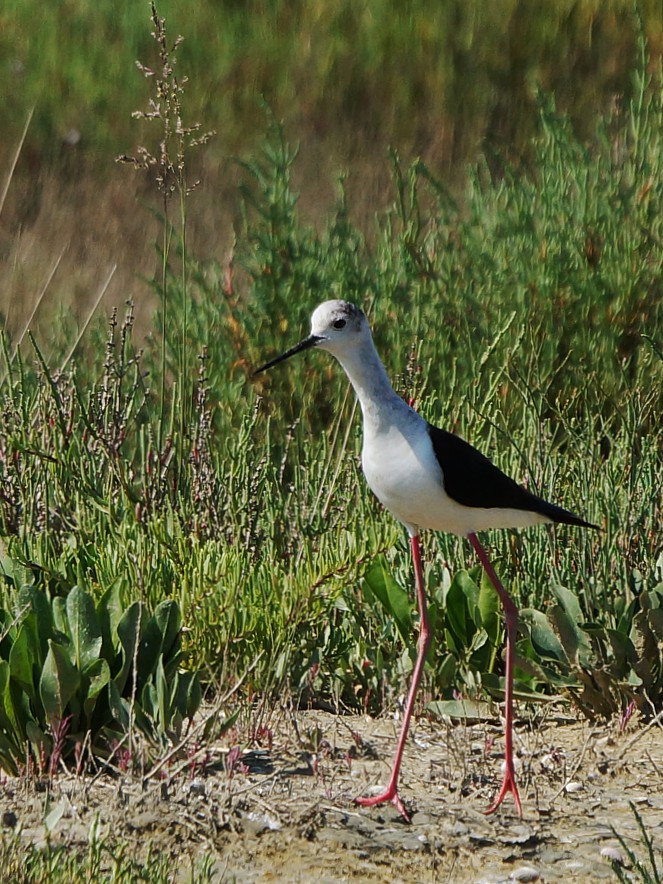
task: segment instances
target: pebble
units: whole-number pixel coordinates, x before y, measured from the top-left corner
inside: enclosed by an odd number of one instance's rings
[[[265,813],[249,812],[245,817],[253,824],[256,834],[266,830],[277,831],[282,828],[281,824],[270,815]]]
[[[206,792],[205,782],[198,779],[194,779],[189,785],[189,790],[190,794],[198,796],[205,796]]]
[[[523,866],[513,871],[509,877],[509,880],[520,882],[535,882],[539,880],[540,874],[536,868],[527,866]]]
[[[615,862],[621,866],[625,865],[624,858],[621,852],[617,847],[611,846],[601,848],[600,855],[611,862]]]
[[[564,788],[567,793],[573,793],[577,792],[582,791],[584,787],[582,783],[575,781],[570,781],[566,783]]]

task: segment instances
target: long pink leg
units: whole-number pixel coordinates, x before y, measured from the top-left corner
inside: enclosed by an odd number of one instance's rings
[[[485,550],[474,533],[469,533],[468,537],[486,573],[493,584],[501,601],[505,615],[506,639],[506,674],[505,711],[505,772],[501,788],[497,796],[485,812],[488,814],[493,813],[501,804],[508,792],[512,792],[518,813],[522,818],[522,808],[515,777],[513,753],[513,677],[515,646],[517,632],[518,610],[515,604],[497,576]]]
[[[415,698],[422,674],[431,638],[421,561],[420,542],[417,534],[410,538],[414,565],[417,599],[420,618],[420,629],[418,641],[418,653],[405,706],[402,726],[389,782],[384,792],[376,796],[355,798],[355,803],[368,807],[387,802],[393,803],[405,820],[409,822],[409,816],[398,794],[398,781],[402,758],[413,710]]]

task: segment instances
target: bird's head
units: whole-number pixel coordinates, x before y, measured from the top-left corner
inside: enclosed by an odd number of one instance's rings
[[[360,346],[364,339],[370,340],[370,332],[365,315],[361,309],[349,302],[342,300],[329,300],[319,305],[314,311],[311,318],[311,334],[299,343],[282,354],[256,369],[255,374],[260,373],[304,350],[317,347],[328,351],[339,359],[347,352]]]

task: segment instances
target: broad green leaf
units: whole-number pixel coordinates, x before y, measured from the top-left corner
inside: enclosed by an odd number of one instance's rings
[[[464,657],[464,645],[459,640],[457,635],[453,632],[445,627],[444,632],[444,637],[445,645],[450,652],[454,654],[455,657],[459,658]]]
[[[66,598],[59,596],[53,600],[52,609],[53,620],[55,629],[64,635],[70,637],[69,626],[66,607],[67,607],[67,603]]]
[[[485,572],[482,571],[478,602],[478,609],[480,616],[480,624],[486,632],[490,641],[493,646],[497,646],[500,635],[500,629],[501,621],[500,617],[501,611],[501,604],[497,593],[492,583]]]
[[[462,570],[459,574],[461,587],[466,600],[467,610],[471,623],[467,622],[470,629],[472,624],[477,627],[481,627],[481,621],[479,604],[480,596],[480,585],[485,576],[483,569],[475,568],[470,572]]]
[[[130,703],[122,697],[115,681],[111,680],[108,684],[108,692],[109,708],[112,716],[123,732],[127,732],[130,724]]]
[[[157,668],[158,663],[162,660],[161,649],[162,635],[154,616],[147,619],[141,634],[138,658],[138,677],[137,684],[139,693]]]
[[[152,717],[144,712],[141,703],[136,703],[134,710],[134,719],[136,727],[147,736],[148,740],[158,742],[164,745],[167,741],[167,737],[164,731],[155,726],[155,722],[156,716]],[[147,691],[151,686],[152,690],[154,685],[150,684],[145,686],[144,691]]]
[[[544,695],[533,689],[529,683],[524,682],[519,678],[514,678],[513,691],[514,700],[518,700],[526,702],[535,702],[550,701],[551,698]],[[490,696],[501,701],[503,700],[506,690],[506,678],[492,673],[484,673],[482,676],[482,683],[485,690]],[[521,670],[520,659],[516,659],[516,666]],[[559,697],[552,699],[559,700]]]
[[[157,688],[154,681],[150,680],[144,687],[140,696],[140,706],[143,712],[152,720],[157,721],[159,717],[159,698]]]
[[[171,702],[170,693],[163,666],[163,658],[160,654],[155,674],[154,681],[157,705],[157,722],[163,730],[167,729],[171,718]]]
[[[522,622],[528,625],[532,644],[535,652],[539,657],[560,662],[566,662],[567,658],[563,646],[544,613],[534,609],[524,609],[521,613]]]
[[[99,658],[102,645],[102,637],[94,602],[91,596],[77,585],[70,592],[66,601],[66,609],[69,625],[69,632],[72,642],[71,654],[73,662],[79,671],[83,671]]]
[[[56,722],[62,719],[67,705],[77,690],[80,684],[80,674],[71,662],[67,653],[53,641],[49,640],[49,652],[41,674],[39,689],[47,720],[51,722]]]
[[[571,664],[578,665],[578,653],[579,641],[577,628],[565,611],[560,605],[553,605],[548,612],[548,617],[553,624],[559,637],[566,656]]]
[[[658,642],[651,630],[648,621],[648,611],[642,611],[635,617],[631,636],[637,659],[632,667],[643,683],[649,693],[654,681],[654,673],[660,666],[660,654],[658,650]]]
[[[29,697],[11,677],[11,671],[8,678],[6,677],[8,664],[2,660],[4,673],[3,677],[4,687],[1,699],[3,712],[9,724],[8,731],[16,735],[16,739],[20,743],[24,742],[26,734],[26,724],[32,717]]]
[[[428,654],[428,661],[433,661],[437,658],[438,635],[438,627],[441,617],[440,605],[438,601],[433,599],[428,603],[428,610],[430,633],[430,646]]]
[[[364,575],[363,586],[378,599],[386,613],[394,619],[401,638],[408,649],[413,646],[411,603],[408,593],[398,585],[389,571],[384,560],[381,558],[374,561]]]
[[[540,661],[531,659],[527,657],[520,657],[518,664],[518,668],[529,676],[533,682],[537,682],[542,685],[551,686],[577,686],[577,679],[569,674],[570,671],[567,664],[564,675],[560,675],[556,663],[553,666],[549,665],[543,665]]]
[[[19,613],[27,608],[29,612],[25,618],[24,623],[29,623],[34,632],[35,639],[37,640],[40,652],[40,660],[44,660],[48,650],[47,645],[48,639],[52,637],[53,620],[50,602],[43,591],[33,585],[22,587],[18,594],[17,607]]]
[[[623,678],[627,676],[630,661],[635,654],[635,650],[629,637],[620,631],[615,629],[606,629],[605,632],[608,639],[609,639],[614,659],[611,665],[616,671],[618,677]]]
[[[474,631],[468,623],[468,610],[470,605],[477,606],[479,596],[479,589],[466,570],[459,570],[453,579],[446,596],[446,620],[447,628],[454,636],[455,642],[459,650],[468,648],[470,641],[470,630]]]
[[[7,660],[0,660],[0,733],[4,732],[9,733],[13,731],[17,733],[15,721],[15,712],[13,706],[13,700],[10,688],[10,682],[11,676],[9,664]]]
[[[590,662],[590,645],[587,637],[579,626],[577,621],[573,620],[561,605],[555,605],[549,611],[548,616],[557,630],[558,635],[567,657],[570,662],[576,665],[588,666]]]
[[[570,590],[558,584],[552,585],[552,590],[558,601],[564,610],[572,620],[574,624],[580,625],[584,619],[579,602],[576,595]]]
[[[83,704],[83,710],[87,720],[92,716],[98,697],[106,685],[111,681],[111,675],[109,665],[105,659],[96,659],[84,672],[84,677],[88,680],[89,684],[87,695],[84,699]]]
[[[38,759],[49,753],[52,746],[52,738],[43,731],[34,721],[31,720],[26,723],[26,735],[34,750],[35,755]]]
[[[234,726],[239,716],[241,710],[239,706],[230,716],[221,718],[219,713],[209,716],[206,721],[203,730],[203,739],[207,741],[212,741],[218,739]]]
[[[102,656],[109,661],[114,659],[121,646],[118,634],[118,626],[124,613],[122,607],[120,593],[120,581],[115,581],[106,591],[97,604],[97,615],[102,636]]]
[[[181,616],[179,606],[174,600],[165,600],[160,603],[155,610],[153,615],[162,637],[161,642],[161,651],[166,661],[178,640],[182,624]]]
[[[663,608],[659,607],[650,609],[648,618],[650,626],[656,635],[659,641],[663,641]]]
[[[17,631],[16,626],[12,625],[14,618],[8,611],[0,608],[0,659],[4,660],[8,659],[9,652]]]
[[[44,826],[48,833],[53,832],[59,823],[63,816],[65,811],[65,804],[63,800],[53,805],[47,798],[44,816]]]
[[[450,687],[454,684],[457,670],[457,665],[455,657],[448,652],[437,668],[437,682],[442,689]]]
[[[187,686],[186,695],[186,706],[183,712],[187,718],[192,719],[198,711],[202,702],[202,690],[198,674],[194,672],[187,672],[182,682]]]
[[[21,626],[9,653],[9,664],[12,677],[20,687],[32,699],[36,699],[36,691],[35,676],[40,662],[39,655],[39,649],[36,643],[34,631],[29,623],[24,622]]]
[[[4,693],[4,691],[9,682],[10,676],[10,669],[9,662],[6,660],[0,659],[0,698]]]
[[[19,765],[23,766],[25,753],[23,747],[16,746],[10,739],[0,732],[0,768],[7,774],[14,776],[18,775]]]
[[[630,632],[634,616],[639,605],[638,598],[633,598],[618,620],[617,627],[618,630],[626,635]],[[620,596],[617,601],[623,603],[623,596]]]
[[[143,625],[141,621],[146,615],[141,603],[136,601],[126,609],[117,626],[117,633],[122,649],[122,666],[119,673],[115,676],[114,681],[121,694],[124,690],[137,654],[137,647]],[[133,686],[134,679],[131,680]]]

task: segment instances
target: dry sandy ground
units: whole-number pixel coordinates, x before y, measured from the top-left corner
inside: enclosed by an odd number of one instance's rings
[[[398,724],[392,721],[307,712],[281,716],[262,737],[264,746],[242,753],[230,778],[227,773],[228,745],[219,746],[206,766],[193,774],[174,765],[165,778],[141,784],[128,778],[100,776],[93,780],[62,776],[50,787],[50,807],[60,802],[64,812],[51,838],[84,850],[95,817],[101,834],[134,845],[138,856],[150,843],[173,857],[174,880],[189,880],[192,861],[206,852],[214,857],[215,880],[227,882],[430,882],[585,881],[616,880],[604,849],[619,847],[613,826],[644,862],[646,850],[629,802],[634,802],[658,849],[663,848],[663,734],[659,727],[633,723],[623,735],[617,726],[595,726],[550,711],[516,735],[524,819],[518,819],[509,800],[490,818],[482,813],[500,782],[500,730],[494,721],[468,727],[418,720],[405,753],[401,794],[413,813],[408,826],[391,806],[369,809],[356,807],[351,799],[387,779]],[[1,821],[37,844],[44,840],[45,791],[40,784],[8,779],[0,797]]]

